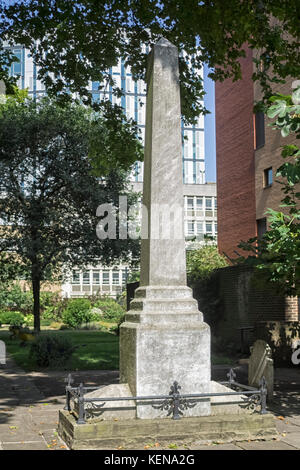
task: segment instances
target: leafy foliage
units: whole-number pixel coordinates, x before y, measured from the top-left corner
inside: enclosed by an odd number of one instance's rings
[[[69,326],[75,328],[81,324],[90,322],[92,319],[91,304],[88,299],[81,298],[79,299],[73,299],[69,301],[67,306],[62,315],[63,322]]]
[[[182,53],[180,59],[180,78],[183,116],[186,121],[191,122],[203,111],[203,84],[199,71],[205,62],[212,69],[211,76],[219,81],[231,76],[235,81],[241,77],[240,59],[245,56],[245,44],[256,50],[255,57],[256,69],[252,78],[259,81],[266,97],[271,96],[271,86],[289,76],[299,76],[300,62],[299,39],[299,0],[291,0],[287,3],[279,0],[265,1],[216,0],[208,1],[189,0],[188,6],[177,0],[166,0],[160,3],[149,0],[118,2],[110,0],[84,0],[73,2],[66,0],[21,0],[12,4],[2,2],[0,9],[1,24],[0,29],[0,42],[17,43],[28,48],[39,68],[38,77],[45,83],[48,93],[59,95],[61,100],[68,100],[75,91],[85,102],[90,103],[92,96],[87,87],[89,81],[102,83],[104,87],[110,87],[116,95],[120,96],[122,92],[109,74],[109,70],[122,56],[126,65],[130,66],[135,78],[145,78],[145,72],[148,50],[162,35],[174,43]],[[7,67],[8,53],[3,47],[0,56],[0,75],[8,81]],[[102,110],[118,114],[120,109],[106,101],[101,104]]]
[[[28,313],[32,311],[33,301],[32,292],[24,292],[21,287],[19,283],[2,283],[0,286],[0,309],[14,310],[16,309],[24,313]]]
[[[56,102],[45,98],[36,103],[26,99],[19,102],[14,100],[0,108],[0,155],[1,161],[0,184],[6,196],[0,199],[0,216],[4,223],[1,228],[0,253],[13,253],[26,276],[32,283],[34,303],[35,329],[39,330],[40,292],[40,284],[42,280],[58,278],[62,273],[61,268],[82,267],[87,264],[103,263],[108,265],[117,259],[134,261],[138,255],[139,247],[138,242],[133,240],[106,239],[101,241],[96,237],[95,229],[99,220],[96,216],[96,208],[103,203],[110,203],[118,208],[119,194],[127,195],[129,207],[137,197],[127,189],[127,173],[124,169],[139,157],[139,144],[133,131],[127,138],[132,142],[122,154],[116,154],[118,147],[102,145],[95,148],[94,141],[98,143],[102,134],[104,140],[112,131],[101,116],[92,112],[89,108],[71,103],[62,108]],[[97,167],[98,160],[104,163]],[[128,157],[123,160],[124,152]],[[90,152],[94,155],[91,161]],[[98,177],[102,170],[102,178]],[[118,165],[118,159],[123,161]]]
[[[119,321],[123,316],[125,313],[125,311],[123,307],[117,303],[114,299],[107,297],[108,298],[99,299],[94,305],[95,307],[100,309],[103,313],[103,319]]]
[[[282,184],[283,197],[281,206],[281,210],[268,209],[267,213],[268,217],[269,228],[260,241],[254,238],[245,243],[241,243],[240,247],[252,253],[247,262],[253,264],[260,270],[262,280],[273,285],[274,289],[286,295],[300,295],[300,190],[299,186],[300,178],[300,148],[296,145],[290,143],[282,147],[282,156],[286,161],[277,169],[276,176],[282,179],[277,182]],[[272,97],[271,104],[267,110],[268,118],[275,119],[274,128],[280,130],[283,137],[293,134],[300,139],[300,87],[291,96],[279,95]]]
[[[34,360],[37,366],[42,367],[66,367],[68,363],[71,358],[75,348],[71,341],[67,337],[53,334],[49,335],[42,334],[38,335],[34,342],[32,343],[29,354],[30,358]]]
[[[4,312],[0,313],[0,324],[7,324],[13,326],[21,326],[24,322],[24,314],[23,316],[20,312],[14,311],[6,311],[8,312]]]
[[[187,251],[187,273],[188,281],[191,286],[198,282],[196,281],[208,279],[216,269],[228,266],[228,262],[226,261],[225,257],[219,254],[218,249],[216,245],[209,245],[207,244],[202,247],[196,250],[191,250]]]

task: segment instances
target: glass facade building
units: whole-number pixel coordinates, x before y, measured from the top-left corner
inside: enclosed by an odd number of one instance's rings
[[[204,117],[200,116],[196,124],[191,126],[185,126],[182,122],[182,149],[185,219],[185,231],[188,249],[193,247],[193,240],[200,242],[204,240],[204,234],[217,237],[217,212],[216,189],[215,183],[206,183],[205,174],[205,140]],[[123,96],[117,97],[113,95],[111,86],[107,85],[99,90],[99,82],[90,82],[89,86],[94,101],[98,101],[104,98],[122,106],[127,117],[135,120],[138,124],[140,135],[144,141],[145,129],[146,85],[142,80],[134,81],[129,67],[125,67],[124,61],[120,60],[118,64],[110,69],[110,74],[116,84],[123,92]],[[84,272],[74,271],[68,283],[63,286],[63,294],[69,296],[76,296],[94,293],[97,289],[112,296],[123,287],[125,282],[127,269],[124,265],[109,269],[100,266],[96,269],[92,268]],[[38,70],[28,50],[22,47],[15,46],[13,51],[17,59],[11,66],[10,73],[18,77],[18,87],[27,88],[30,96],[35,99],[45,94],[45,87],[38,77]],[[142,191],[143,171],[143,162],[136,162],[131,174],[131,180],[140,192]]]

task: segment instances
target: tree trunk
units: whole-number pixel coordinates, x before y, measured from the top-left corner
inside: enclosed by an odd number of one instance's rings
[[[40,279],[37,275],[32,277],[33,298],[34,302],[33,305],[34,325],[34,329],[36,333],[40,332]]]

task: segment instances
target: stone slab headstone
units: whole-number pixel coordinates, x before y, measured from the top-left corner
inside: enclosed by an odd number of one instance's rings
[[[249,360],[248,371],[248,382],[250,386],[259,387],[259,382],[264,375],[267,383],[267,396],[268,400],[272,400],[273,396],[274,380],[274,366],[272,356],[272,352],[270,346],[263,340],[257,340],[254,344],[250,349],[251,355]]]
[[[6,365],[6,346],[4,342],[5,341],[0,340],[0,365]]]

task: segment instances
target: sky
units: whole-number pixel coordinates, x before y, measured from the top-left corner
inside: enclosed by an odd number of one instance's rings
[[[205,156],[206,178],[206,182],[216,182],[216,146],[215,123],[215,86],[214,81],[207,77],[210,70],[207,65],[204,65],[204,86],[206,93],[204,100],[205,107],[212,113],[206,115],[204,124],[205,128]]]

